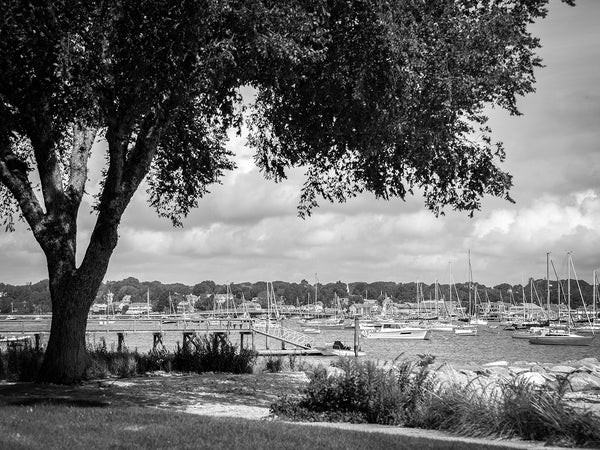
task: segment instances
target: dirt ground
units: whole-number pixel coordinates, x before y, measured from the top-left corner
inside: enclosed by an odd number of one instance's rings
[[[126,379],[100,380],[73,387],[54,385],[41,385],[30,383],[8,383],[0,384],[0,405],[30,405],[40,403],[67,404],[82,406],[146,406],[214,416],[224,416],[263,419],[269,417],[269,405],[281,395],[299,393],[308,381],[304,372],[284,372],[236,375],[217,373],[182,375],[156,373],[151,376]]]

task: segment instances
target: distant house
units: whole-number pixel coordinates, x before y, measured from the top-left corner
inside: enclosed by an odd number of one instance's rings
[[[520,305],[513,305],[509,307],[508,316],[514,318],[545,318],[546,314],[545,310],[540,306],[533,303],[526,302]]]
[[[107,313],[108,305],[105,303],[94,303],[92,306],[91,310],[93,314],[105,314]]]
[[[151,312],[151,306],[149,305],[145,302],[131,302],[125,314],[128,315],[143,315],[147,314]]]
[[[262,306],[256,301],[244,301],[238,306],[238,310],[240,310],[243,312],[257,312],[262,311]]]
[[[378,314],[381,310],[381,308],[376,300],[365,299],[362,304],[354,304],[349,307],[349,310],[352,315],[367,316]]]
[[[127,310],[131,304],[131,295],[124,295],[121,300],[115,309],[116,312],[121,313],[122,313],[124,309]]]
[[[192,299],[188,299],[183,301],[182,301],[177,304],[177,314],[192,313],[195,311],[195,306],[194,308],[195,301],[192,301]]]

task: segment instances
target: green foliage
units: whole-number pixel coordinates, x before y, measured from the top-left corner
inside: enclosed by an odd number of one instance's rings
[[[429,369],[434,360],[430,355],[420,355],[420,360],[413,362],[403,361],[390,370],[375,367],[372,363],[358,363],[352,360],[340,360],[339,366],[344,374],[331,376],[321,367],[312,373],[309,385],[300,397],[284,396],[270,407],[274,415],[293,420],[318,420],[399,424],[405,426],[448,431],[459,434],[477,437],[497,437],[547,441],[549,445],[584,446],[600,441],[600,419],[593,412],[575,407],[565,400],[564,394],[569,381],[565,379],[556,391],[513,379],[491,383],[476,378],[466,385],[455,383],[438,383]]]
[[[11,230],[15,215],[22,215],[48,259],[49,279],[54,287],[51,307],[67,315],[74,300],[88,308],[102,282],[118,239],[118,226],[137,189],[145,180],[150,205],[176,227],[234,164],[226,144],[229,129],[241,129],[244,109],[249,110],[249,144],[256,149],[255,161],[267,178],[281,181],[292,166],[306,169],[306,179],[300,198],[299,215],[308,215],[321,199],[341,202],[367,190],[379,198],[404,197],[419,189],[428,208],[439,215],[446,206],[473,213],[486,195],[510,199],[511,176],[499,167],[505,156],[502,144],[493,142],[484,109],[491,104],[517,115],[516,98],[534,91],[534,72],[542,64],[535,52],[540,44],[526,26],[545,15],[548,0],[484,2],[473,7],[472,2],[317,1],[295,2],[261,1],[209,2],[172,0],[43,2],[15,0],[0,2],[0,222]],[[93,150],[105,157],[96,204],[97,222],[81,263],[77,264],[77,215],[87,188],[88,162]],[[42,374],[49,381],[75,380],[82,375],[74,354],[82,350],[52,338]],[[249,105],[243,105],[240,89],[251,85],[257,93]],[[65,358],[53,356],[73,352]]]
[[[9,381],[34,381],[42,363],[43,353],[41,350],[37,350],[27,341],[15,345],[9,345],[7,352],[3,354],[0,351],[0,365],[3,369],[0,369],[0,374]]]
[[[174,371],[199,373],[210,372],[252,373],[253,367],[257,357],[257,353],[249,349],[242,349],[238,350],[237,346],[233,344],[223,335],[208,335],[195,339],[193,343],[182,347],[178,346],[172,361],[172,368]]]
[[[271,373],[278,373],[283,371],[284,364],[283,363],[283,358],[279,356],[274,357],[272,356],[268,356],[265,362],[265,371]]]
[[[298,420],[322,420],[379,423],[391,425],[406,424],[414,412],[419,406],[426,392],[432,388],[433,377],[430,371],[430,365],[434,360],[424,357],[418,363],[403,361],[390,369],[380,368],[370,361],[360,362],[352,358],[340,358],[338,367],[344,372],[340,375],[328,376],[326,368],[318,367],[310,376],[310,382],[302,397],[298,399],[285,397],[270,407],[274,414]]]
[[[553,445],[580,446],[600,440],[600,419],[590,411],[577,408],[565,401],[564,394],[567,381],[556,391],[513,379],[485,386],[476,381],[464,386],[453,384],[442,386],[426,398],[418,412],[413,418],[411,426],[444,430],[471,436],[517,437],[529,440],[541,440]]]

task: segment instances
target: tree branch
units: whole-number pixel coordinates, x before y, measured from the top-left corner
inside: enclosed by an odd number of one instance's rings
[[[44,138],[44,132],[33,132],[28,133],[32,145],[40,179],[44,203],[47,215],[53,217],[60,213],[65,199],[63,187],[60,163],[59,159],[55,151],[55,144],[49,139]]]
[[[75,124],[73,127],[73,147],[70,160],[70,169],[69,180],[67,188],[67,193],[72,203],[72,207],[78,208],[82,199],[87,179],[88,169],[87,165],[90,154],[91,148],[94,142],[97,130],[86,126],[82,124]]]
[[[25,219],[31,228],[35,237],[38,241],[44,228],[43,222],[45,215],[33,190],[27,174],[28,170],[27,164],[17,157],[8,146],[0,146],[0,181],[7,187],[18,203]]]

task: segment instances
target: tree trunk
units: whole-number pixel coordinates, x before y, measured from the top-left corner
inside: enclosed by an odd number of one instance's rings
[[[90,359],[86,349],[86,334],[87,318],[92,299],[81,298],[78,294],[83,294],[87,290],[74,288],[52,293],[52,318],[50,338],[46,349],[43,363],[38,375],[38,381],[60,384],[73,384],[81,381],[85,377],[85,373],[90,363]]]

